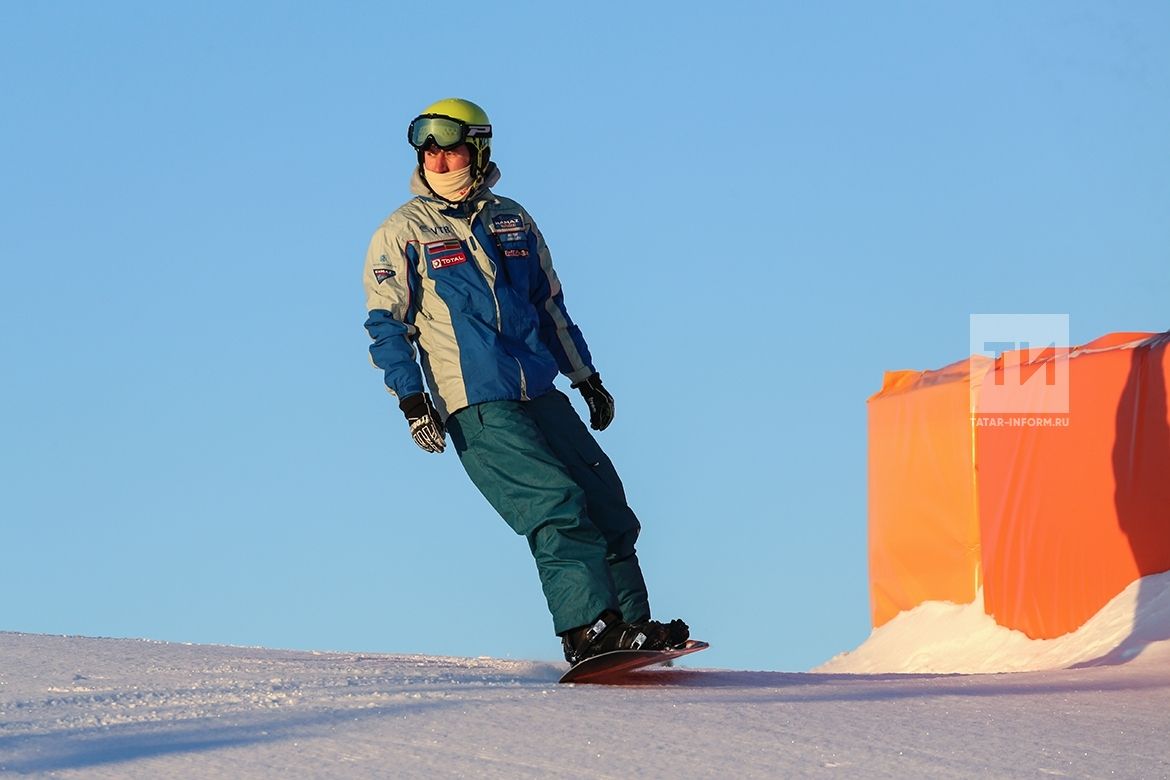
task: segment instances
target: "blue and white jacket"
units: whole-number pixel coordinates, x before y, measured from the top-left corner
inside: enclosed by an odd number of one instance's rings
[[[456,206],[433,197],[416,169],[410,187],[417,196],[393,212],[371,237],[363,274],[369,315],[364,325],[373,341],[369,351],[373,364],[384,371],[386,388],[400,399],[423,391],[423,375],[442,419],[467,406],[492,400],[526,400],[551,392],[558,370],[576,384],[594,372],[588,347],[565,308],[562,291],[543,238],[528,213],[515,201],[493,194],[489,188],[500,178],[493,163],[480,190]]]

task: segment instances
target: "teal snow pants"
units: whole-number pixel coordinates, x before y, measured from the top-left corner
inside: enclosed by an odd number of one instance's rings
[[[628,621],[650,619],[646,587],[635,550],[640,524],[627,504],[622,484],[611,462],[562,393],[556,390],[528,402],[494,401],[468,406],[449,417],[446,424],[459,459],[474,484],[514,531],[528,539],[557,635],[593,621],[606,609],[616,609]]]

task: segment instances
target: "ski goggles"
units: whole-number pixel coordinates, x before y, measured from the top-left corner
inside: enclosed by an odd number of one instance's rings
[[[423,150],[432,142],[441,149],[448,150],[463,144],[470,138],[490,138],[492,134],[491,125],[471,125],[459,120],[442,115],[427,114],[414,118],[408,129],[408,141],[417,150]]]

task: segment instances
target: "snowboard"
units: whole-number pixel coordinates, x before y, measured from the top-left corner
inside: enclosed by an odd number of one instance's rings
[[[667,650],[616,650],[590,657],[571,667],[560,679],[559,683],[604,683],[615,678],[619,678],[637,669],[663,663],[679,657],[703,650],[710,646],[707,642],[689,639],[682,648]]]

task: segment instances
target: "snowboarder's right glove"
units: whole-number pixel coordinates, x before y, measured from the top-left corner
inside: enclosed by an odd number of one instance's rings
[[[427,393],[417,393],[401,400],[399,405],[409,424],[412,437],[419,447],[430,453],[442,453],[445,448],[445,428]]]
[[[582,381],[571,386],[581,393],[590,411],[590,424],[593,429],[599,431],[605,430],[614,418],[615,406],[613,397],[602,385],[600,375],[595,372]]]

